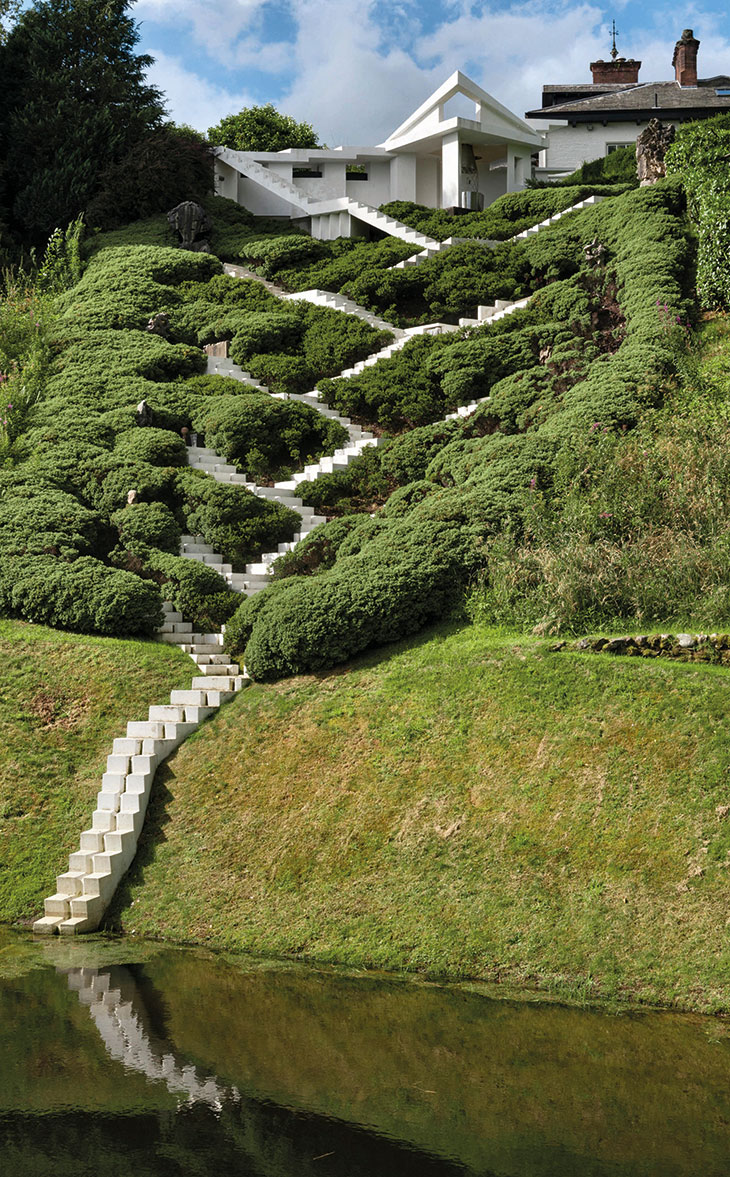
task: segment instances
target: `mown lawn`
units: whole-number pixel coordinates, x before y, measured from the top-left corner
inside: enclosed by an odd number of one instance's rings
[[[127,720],[146,718],[149,704],[167,702],[170,689],[189,687],[195,668],[189,658],[173,647],[155,643],[75,635],[17,621],[0,620],[0,887],[0,921],[30,920],[42,913],[42,899],[55,891],[55,875],[68,868],[68,854],[78,848],[79,833],[90,825],[94,801],[114,738],[125,734]]]
[[[248,689],[183,746],[157,778],[138,857],[115,902],[110,926],[140,934],[225,948],[379,968],[416,970],[433,977],[465,977],[546,990],[565,997],[664,1003],[694,1009],[730,1009],[730,953],[727,946],[730,892],[730,743],[727,736],[730,677],[719,667],[549,651],[547,641],[471,626],[447,626],[336,671]]]

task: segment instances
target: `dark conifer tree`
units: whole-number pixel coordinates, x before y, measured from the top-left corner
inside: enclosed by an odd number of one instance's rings
[[[22,15],[0,50],[0,76],[3,80],[0,114],[0,157],[5,188],[2,200],[14,228],[25,241],[42,244],[56,226],[63,226],[83,211],[98,187],[101,174],[124,157],[144,134],[160,126],[165,114],[162,94],[144,78],[152,58],[134,53],[139,36],[135,22],[129,17],[130,0],[39,0]]]

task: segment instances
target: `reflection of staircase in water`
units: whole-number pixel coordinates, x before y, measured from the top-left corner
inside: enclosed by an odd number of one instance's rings
[[[236,1087],[222,1087],[213,1076],[201,1077],[193,1065],[180,1061],[167,1046],[156,1042],[145,1025],[146,1012],[132,973],[125,966],[113,966],[107,969],[81,968],[57,969],[58,973],[66,976],[69,989],[76,991],[80,1002],[88,1007],[109,1056],[123,1065],[128,1070],[140,1073],[150,1080],[164,1083],[173,1094],[181,1096],[187,1103],[204,1103],[218,1111],[225,1101],[241,1099]]]
[[[156,1025],[131,968],[116,965],[103,968],[55,968],[90,1013],[108,1055],[127,1070],[144,1076],[153,1083],[162,1082],[179,1101],[172,1121],[166,1121],[160,1136],[163,1149],[172,1144],[183,1166],[180,1172],[237,1173],[251,1177],[320,1177],[325,1161],[333,1177],[452,1177],[477,1177],[474,1171],[454,1157],[442,1155],[371,1123],[332,1116],[308,1108],[306,1099],[280,1102],[261,1093],[240,1092],[235,1085],[226,1086],[180,1057]],[[104,1158],[118,1146],[116,1138],[103,1138]],[[125,1143],[133,1142],[134,1127],[131,1119]],[[152,1160],[156,1156],[154,1141],[148,1142]],[[481,1170],[478,1177],[497,1177],[487,1170]],[[113,1154],[123,1160],[124,1150]],[[82,1130],[86,1139],[87,1123]]]

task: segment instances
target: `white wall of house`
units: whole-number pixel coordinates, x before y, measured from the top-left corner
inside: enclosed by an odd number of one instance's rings
[[[506,168],[492,168],[489,161],[482,161],[478,163],[479,189],[484,198],[485,207],[492,203],[497,198],[505,194],[507,190],[507,173]]]
[[[302,215],[301,209],[276,195],[261,188],[251,180],[239,175],[238,180],[238,190],[236,199],[253,214],[259,216],[281,216],[296,217]]]
[[[417,160],[416,202],[431,207],[438,207],[440,203],[440,161],[434,157],[422,157]]]
[[[394,156],[390,161],[390,183],[391,201],[396,199],[415,202],[417,198],[417,173],[418,161],[415,154],[405,153]]]
[[[624,122],[613,122],[603,125],[599,123],[571,125],[550,124],[548,131],[548,148],[540,153],[540,167],[568,172],[572,172],[583,163],[605,156],[608,152],[609,145],[617,144],[622,145],[634,143],[646,124],[633,120]]]
[[[393,194],[391,187],[391,173],[390,160],[368,162],[363,165],[367,172],[368,180],[354,180],[348,179],[346,183],[346,194],[354,199],[370,205],[376,207],[393,199],[404,199]]]

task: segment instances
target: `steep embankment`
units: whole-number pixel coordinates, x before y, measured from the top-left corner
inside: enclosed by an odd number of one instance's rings
[[[128,720],[144,718],[150,701],[165,702],[171,688],[190,686],[190,660],[174,646],[68,634],[17,621],[0,620],[0,863],[0,921],[30,920],[37,915],[55,875],[66,868],[67,859],[89,814],[113,738],[124,734]]]
[[[730,963],[726,943],[730,748],[725,731],[730,692],[727,672],[715,667],[611,659],[549,650],[545,641],[456,625],[394,648],[388,658],[365,658],[338,672],[251,688],[185,744],[158,776],[136,862],[118,894],[111,924],[127,932],[233,949],[453,977],[473,977],[552,990],[567,998],[600,997],[666,1003],[694,1009],[730,1009]]]

